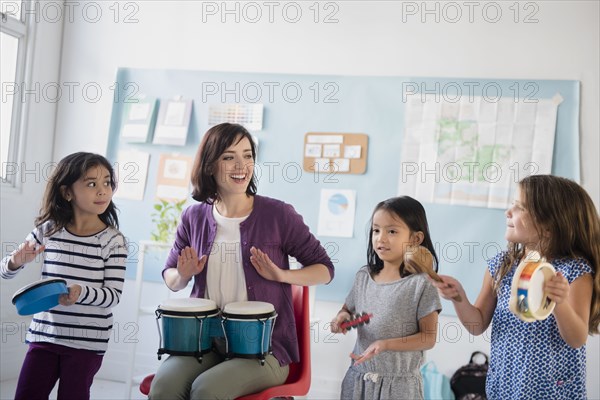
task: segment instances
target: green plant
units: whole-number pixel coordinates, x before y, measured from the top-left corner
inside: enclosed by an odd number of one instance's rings
[[[161,200],[155,204],[153,213],[151,214],[152,220],[155,224],[155,229],[151,234],[151,239],[156,242],[171,243],[174,241],[177,225],[186,200],[182,200],[177,202],[172,202]]]

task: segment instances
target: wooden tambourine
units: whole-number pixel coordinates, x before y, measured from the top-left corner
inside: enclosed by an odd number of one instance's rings
[[[549,299],[547,295],[543,290],[544,284],[556,274],[556,269],[536,252],[532,252],[520,262],[517,268],[512,281],[511,294],[509,305],[510,310],[521,320],[527,322],[532,322],[546,319],[552,312],[555,306],[555,302]]]

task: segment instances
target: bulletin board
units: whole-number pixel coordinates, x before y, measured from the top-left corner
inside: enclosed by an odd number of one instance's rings
[[[343,302],[353,283],[356,272],[365,264],[370,219],[373,209],[378,202],[398,195],[398,183],[401,178],[403,140],[407,90],[430,93],[437,88],[444,96],[451,96],[451,90],[463,88],[475,96],[492,95],[491,88],[505,96],[518,96],[515,100],[554,97],[558,92],[563,99],[558,111],[552,170],[553,174],[579,181],[579,82],[562,80],[518,80],[385,76],[346,76],[143,69],[120,68],[117,73],[118,102],[113,103],[107,153],[109,160],[116,161],[120,151],[138,151],[149,154],[149,164],[143,200],[116,199],[121,230],[131,244],[126,277],[135,277],[137,255],[135,244],[148,239],[154,227],[150,216],[154,206],[160,155],[176,153],[194,157],[203,135],[209,127],[210,106],[234,103],[264,105],[262,127],[250,132],[259,142],[255,170],[259,194],[275,198],[292,205],[320,241],[335,265],[335,277],[331,283],[317,287],[316,299]],[[506,247],[504,210],[448,204],[422,203],[426,211],[433,243],[439,259],[439,273],[453,275],[462,282],[470,300],[475,300],[486,269],[487,260]],[[170,99],[179,96],[193,101],[188,136],[184,146],[153,144],[150,137],[146,143],[131,143],[118,137],[124,120],[125,101],[134,91],[149,98]],[[309,172],[305,169],[304,148],[307,133],[343,132],[349,140],[363,140],[359,134],[368,136],[363,153],[368,163],[364,173],[329,174]],[[353,237],[317,236],[320,194],[323,189],[357,190]],[[443,303],[443,313],[454,314],[453,306]],[[516,183],[527,171],[513,171]],[[196,203],[190,196],[187,205]]]
[[[368,135],[364,134],[338,133],[314,133],[310,132],[305,135],[304,144],[304,150],[303,169],[308,172],[336,173],[345,174],[365,174],[367,167],[368,141]],[[315,150],[311,154],[311,149]]]

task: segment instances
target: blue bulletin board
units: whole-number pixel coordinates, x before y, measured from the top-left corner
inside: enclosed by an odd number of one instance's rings
[[[143,201],[120,199],[115,200],[120,212],[121,230],[131,243],[127,277],[134,278],[137,258],[136,243],[149,239],[153,226],[150,216],[155,202],[157,167],[160,153],[172,153],[193,156],[208,125],[208,109],[211,104],[264,104],[263,129],[252,132],[258,139],[257,173],[259,194],[276,198],[292,204],[316,235],[317,230],[320,195],[321,189],[351,189],[357,191],[355,222],[352,238],[318,237],[334,262],[336,269],[335,279],[328,285],[317,287],[316,299],[342,302],[350,289],[356,272],[365,263],[369,219],[374,206],[380,201],[397,195],[404,124],[404,112],[407,93],[438,93],[442,96],[468,95],[511,98],[517,101],[551,98],[559,93],[563,100],[558,109],[552,173],[579,181],[579,81],[517,80],[344,76],[132,69],[123,68],[117,72],[117,88],[111,119],[107,156],[115,162],[119,151],[135,149],[151,154],[146,188]],[[504,238],[505,222],[504,210],[497,209],[424,203],[440,264],[440,273],[453,275],[463,283],[470,299],[474,300],[480,288],[487,259],[506,246]],[[153,145],[151,139],[146,143],[128,143],[119,137],[125,105],[139,94],[164,100],[176,96],[194,100],[186,146]],[[311,173],[302,169],[304,140],[306,132],[363,133],[368,135],[368,164],[364,174]],[[516,180],[527,175],[528,171],[512,171]],[[453,308],[444,303],[444,313],[454,314]],[[159,266],[155,269],[156,281],[161,279]]]

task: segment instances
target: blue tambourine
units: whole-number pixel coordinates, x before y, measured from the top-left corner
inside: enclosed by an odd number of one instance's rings
[[[12,302],[16,307],[19,315],[29,315],[48,310],[59,304],[59,295],[69,293],[65,279],[45,279],[28,285],[18,290],[12,297]]]

